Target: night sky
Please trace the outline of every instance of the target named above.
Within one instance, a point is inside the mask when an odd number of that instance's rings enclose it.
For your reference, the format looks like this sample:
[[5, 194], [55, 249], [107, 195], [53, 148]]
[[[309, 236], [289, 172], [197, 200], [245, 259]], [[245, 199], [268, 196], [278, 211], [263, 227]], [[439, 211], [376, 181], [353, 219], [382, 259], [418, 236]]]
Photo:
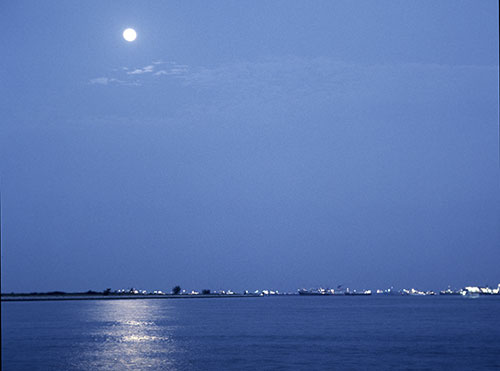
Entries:
[[[415, 287], [434, 289], [470, 284], [493, 285], [500, 283], [500, 207], [498, 54], [498, 1], [472, 1], [133, 1], [9, 1], [0, 2], [0, 158], [2, 205], [2, 291], [80, 290], [131, 287], [168, 290], [178, 284], [185, 288], [294, 290], [301, 287], [347, 286], [356, 288]], [[131, 26], [139, 35], [133, 43], [123, 40], [122, 31]]]

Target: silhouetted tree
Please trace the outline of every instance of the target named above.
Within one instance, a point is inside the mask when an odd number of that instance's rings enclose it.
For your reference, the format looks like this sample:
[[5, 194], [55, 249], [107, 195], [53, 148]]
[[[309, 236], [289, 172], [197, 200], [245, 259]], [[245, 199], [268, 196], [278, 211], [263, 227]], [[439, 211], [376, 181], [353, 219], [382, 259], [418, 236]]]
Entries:
[[209, 289], [203, 289], [202, 292], [203, 295], [207, 295], [211, 294], [211, 290]]
[[179, 286], [175, 286], [172, 290], [172, 294], [176, 295], [180, 294], [181, 290], [181, 287]]
[[111, 288], [107, 288], [107, 289], [103, 291], [103, 295], [109, 295], [111, 291]]

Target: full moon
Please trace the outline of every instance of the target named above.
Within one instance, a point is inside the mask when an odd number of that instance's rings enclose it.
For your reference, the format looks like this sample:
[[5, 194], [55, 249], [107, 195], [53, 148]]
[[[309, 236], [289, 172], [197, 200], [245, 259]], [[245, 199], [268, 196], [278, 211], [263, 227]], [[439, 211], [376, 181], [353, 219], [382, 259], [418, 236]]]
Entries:
[[131, 28], [128, 28], [123, 31], [123, 37], [126, 41], [131, 42], [135, 40], [137, 36], [137, 34], [135, 30]]

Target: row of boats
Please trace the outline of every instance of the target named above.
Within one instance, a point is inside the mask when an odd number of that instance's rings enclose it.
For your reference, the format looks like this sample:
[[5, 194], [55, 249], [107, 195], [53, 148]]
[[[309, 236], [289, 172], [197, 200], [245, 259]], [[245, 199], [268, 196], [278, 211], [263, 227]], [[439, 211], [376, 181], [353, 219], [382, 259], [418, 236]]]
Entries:
[[[454, 296], [477, 297], [487, 295], [500, 295], [500, 283], [497, 288], [473, 286], [467, 286], [464, 288], [457, 290], [453, 290], [449, 288], [445, 290], [437, 292], [433, 291], [423, 291], [412, 288], [413, 289], [408, 289], [394, 290], [393, 288], [384, 290], [376, 290], [374, 294], [381, 295], [391, 295], [428, 296], [437, 295]], [[367, 296], [372, 295], [372, 290], [350, 290], [349, 288], [343, 289], [339, 286], [337, 290], [320, 288], [316, 289], [299, 289], [297, 294], [307, 296]]]
[[360, 290], [362, 291], [352, 290], [352, 291], [348, 289], [344, 290], [340, 290], [328, 289], [318, 288], [320, 289], [312, 289], [308, 290], [304, 289], [299, 289], [298, 292], [299, 295], [311, 296], [330, 295], [346, 296], [350, 295], [355, 296], [363, 296], [372, 295], [372, 290]]

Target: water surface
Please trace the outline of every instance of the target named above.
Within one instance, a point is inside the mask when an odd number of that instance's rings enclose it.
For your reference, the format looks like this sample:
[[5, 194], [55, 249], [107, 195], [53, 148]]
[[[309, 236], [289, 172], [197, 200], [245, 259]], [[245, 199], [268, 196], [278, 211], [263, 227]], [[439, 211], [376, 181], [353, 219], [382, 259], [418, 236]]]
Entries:
[[2, 365], [4, 370], [148, 370], [267, 370], [398, 369], [463, 369], [475, 370], [500, 368], [500, 297], [483, 297], [473, 300], [456, 297], [279, 297], [231, 299], [74, 301], [44, 302], [2, 302]]

